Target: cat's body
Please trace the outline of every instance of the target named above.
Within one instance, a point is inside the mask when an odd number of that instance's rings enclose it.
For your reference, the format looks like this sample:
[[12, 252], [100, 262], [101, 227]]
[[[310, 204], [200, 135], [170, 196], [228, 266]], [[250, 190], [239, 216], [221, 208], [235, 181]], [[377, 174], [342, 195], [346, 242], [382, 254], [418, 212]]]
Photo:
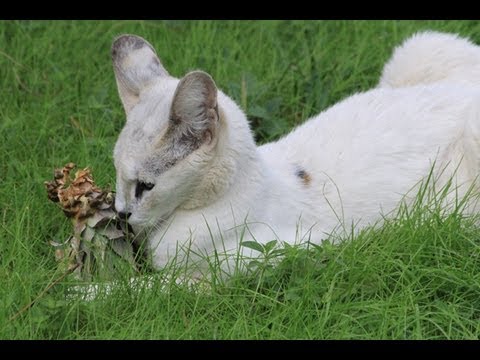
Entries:
[[[409, 70], [394, 63], [405, 55], [409, 60], [416, 55], [415, 48], [410, 55], [408, 46], [394, 56], [384, 73], [378, 88], [352, 96], [309, 120], [279, 141], [256, 147], [246, 117], [234, 102], [216, 88], [211, 78], [203, 72], [189, 73], [180, 81], [169, 76], [159, 61], [150, 45], [139, 37], [123, 36], [116, 40], [113, 47], [113, 56], [120, 95], [129, 118], [115, 148], [115, 162], [117, 170], [117, 210], [128, 213], [129, 221], [140, 236], [146, 236], [156, 267], [162, 267], [184, 246], [208, 256], [216, 252], [237, 252], [241, 241], [253, 240], [264, 243], [275, 239], [290, 243], [305, 241], [320, 242], [333, 232], [374, 223], [393, 210], [407, 193], [415, 194], [415, 186], [429, 174], [434, 162], [439, 174], [439, 186], [453, 176], [461, 196], [475, 180], [480, 169], [480, 88], [456, 75], [449, 81], [435, 81], [412, 74], [414, 84], [402, 84], [394, 68], [401, 68], [407, 79]], [[250, 249], [239, 248], [252, 256]]]

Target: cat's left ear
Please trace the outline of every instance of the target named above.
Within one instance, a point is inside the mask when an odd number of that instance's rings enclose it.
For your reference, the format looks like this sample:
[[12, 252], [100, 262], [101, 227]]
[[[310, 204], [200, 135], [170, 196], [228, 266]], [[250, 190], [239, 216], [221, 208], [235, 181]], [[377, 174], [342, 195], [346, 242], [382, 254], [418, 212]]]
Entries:
[[170, 120], [171, 126], [175, 129], [175, 133], [185, 141], [193, 141], [198, 144], [210, 143], [215, 137], [217, 132], [219, 116], [217, 102], [217, 88], [214, 81], [210, 75], [201, 71], [194, 71], [189, 73], [181, 80], [176, 89], [172, 103], [170, 114]]
[[140, 94], [145, 89], [151, 84], [163, 77], [167, 77], [168, 73], [162, 65], [153, 47], [144, 39], [138, 36], [126, 34], [118, 37], [113, 41], [111, 52], [112, 59], [119, 95], [127, 115], [134, 106], [138, 103]]

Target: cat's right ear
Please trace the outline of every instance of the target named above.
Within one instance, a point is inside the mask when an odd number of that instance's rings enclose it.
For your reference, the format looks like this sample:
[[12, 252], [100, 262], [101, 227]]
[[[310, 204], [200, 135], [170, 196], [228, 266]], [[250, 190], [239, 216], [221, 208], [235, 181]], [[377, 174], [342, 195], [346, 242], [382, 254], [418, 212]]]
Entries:
[[168, 76], [168, 73], [162, 65], [152, 46], [145, 40], [139, 36], [131, 35], [121, 35], [114, 40], [112, 45], [111, 52], [112, 59], [119, 95], [127, 115], [133, 107], [137, 104], [140, 94], [147, 86], [160, 77]]

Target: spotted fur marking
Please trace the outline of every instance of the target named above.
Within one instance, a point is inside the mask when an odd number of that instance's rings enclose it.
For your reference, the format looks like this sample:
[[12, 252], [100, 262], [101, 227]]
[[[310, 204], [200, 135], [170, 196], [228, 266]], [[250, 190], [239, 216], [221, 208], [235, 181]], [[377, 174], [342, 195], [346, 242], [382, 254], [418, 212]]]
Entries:
[[312, 179], [310, 174], [305, 170], [301, 168], [299, 169], [297, 169], [295, 173], [296, 176], [301, 179], [304, 185], [307, 186], [310, 184]]

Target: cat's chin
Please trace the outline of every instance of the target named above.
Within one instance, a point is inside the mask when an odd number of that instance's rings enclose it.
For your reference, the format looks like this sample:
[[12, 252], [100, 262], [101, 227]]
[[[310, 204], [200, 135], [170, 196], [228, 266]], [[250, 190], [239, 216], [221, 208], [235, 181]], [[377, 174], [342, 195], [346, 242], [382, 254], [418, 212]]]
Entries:
[[148, 218], [150, 219], [139, 218], [134, 214], [128, 219], [128, 223], [129, 223], [136, 234], [142, 233], [147, 235], [161, 227], [164, 221], [163, 219], [167, 218], [167, 216], [159, 219], [157, 218]]
[[140, 240], [141, 242], [148, 239], [155, 230], [155, 227], [144, 223], [145, 224], [138, 225], [140, 224], [130, 224], [137, 240], [138, 241]]
[[136, 225], [129, 223], [133, 230], [134, 234], [138, 234], [142, 233], [147, 229], [145, 228], [147, 227], [143, 226]]
[[149, 228], [153, 228], [154, 224], [150, 224], [149, 220], [139, 219], [134, 215], [132, 215], [128, 220], [129, 225], [131, 226], [135, 234], [138, 234], [147, 232]]

